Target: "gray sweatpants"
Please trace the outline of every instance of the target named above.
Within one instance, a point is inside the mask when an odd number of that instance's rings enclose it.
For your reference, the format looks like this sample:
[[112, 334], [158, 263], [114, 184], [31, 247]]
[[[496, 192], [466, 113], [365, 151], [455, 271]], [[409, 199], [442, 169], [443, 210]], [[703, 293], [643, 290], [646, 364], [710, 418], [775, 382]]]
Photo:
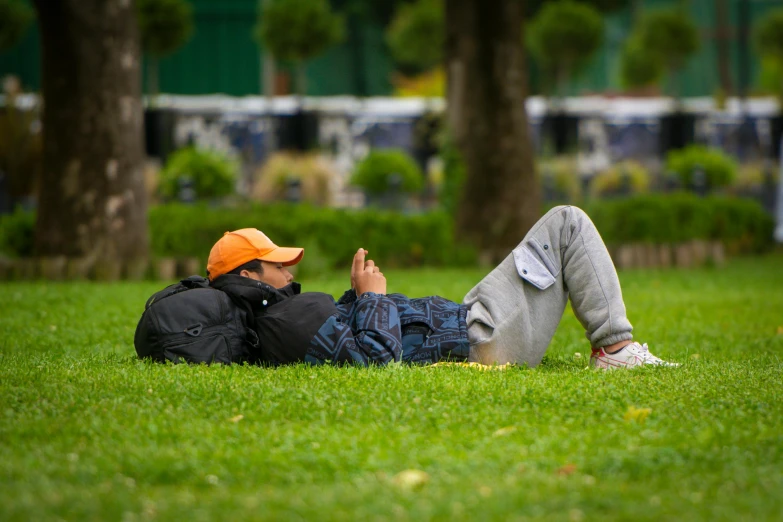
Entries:
[[551, 210], [538, 221], [511, 254], [466, 295], [464, 302], [469, 308], [467, 319], [470, 347], [470, 360], [486, 364], [510, 362], [535, 366], [540, 362], [555, 332], [569, 298], [576, 316], [584, 328], [592, 346], [601, 347], [632, 339], [632, 326], [628, 320], [616, 271], [603, 241], [591, 220], [581, 209], [571, 206], [559, 206]]

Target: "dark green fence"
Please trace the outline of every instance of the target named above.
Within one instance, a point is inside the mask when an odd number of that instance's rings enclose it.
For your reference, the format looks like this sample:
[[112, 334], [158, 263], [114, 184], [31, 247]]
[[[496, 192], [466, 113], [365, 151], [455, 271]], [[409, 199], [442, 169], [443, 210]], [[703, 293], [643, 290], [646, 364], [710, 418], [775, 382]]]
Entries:
[[[257, 0], [193, 0], [196, 23], [195, 35], [184, 48], [161, 62], [160, 85], [163, 92], [179, 94], [198, 94], [221, 93], [240, 96], [258, 94], [260, 90], [261, 54], [251, 35], [256, 18]], [[350, 94], [362, 96], [391, 94], [390, 77], [393, 69], [384, 40], [383, 27], [349, 19], [346, 41], [308, 65], [308, 94], [316, 96]], [[689, 9], [701, 30], [702, 49], [689, 63], [682, 79], [683, 94], [687, 96], [714, 95], [718, 87], [716, 2], [712, 0], [688, 1]], [[619, 90], [619, 55], [633, 17], [631, 10], [606, 18], [606, 35], [603, 47], [583, 74], [573, 80], [570, 91], [575, 94]], [[40, 84], [38, 34], [34, 27], [15, 49], [0, 55], [0, 76], [10, 72], [20, 76], [26, 89], [37, 90]], [[742, 2], [747, 2], [751, 23], [759, 20], [771, 9], [783, 7], [783, 0], [726, 0], [729, 23], [725, 33], [729, 41], [732, 82], [736, 89], [740, 79], [741, 58], [738, 21]], [[751, 46], [748, 66], [751, 84], [757, 80], [760, 66]], [[644, 0], [639, 4], [648, 9], [676, 4], [678, 0]], [[533, 68], [531, 77], [536, 90], [538, 76]]]

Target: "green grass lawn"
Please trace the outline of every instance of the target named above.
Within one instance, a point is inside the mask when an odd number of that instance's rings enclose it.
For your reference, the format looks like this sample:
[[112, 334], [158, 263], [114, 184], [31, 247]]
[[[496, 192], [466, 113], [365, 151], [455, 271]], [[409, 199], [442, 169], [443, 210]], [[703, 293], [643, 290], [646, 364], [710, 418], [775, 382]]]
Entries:
[[[161, 284], [17, 283], [0, 285], [0, 520], [197, 520], [491, 519], [782, 520], [783, 509], [783, 256], [732, 261], [726, 268], [683, 271], [633, 271], [620, 274], [635, 335], [661, 357], [683, 363], [682, 367], [603, 372], [586, 369], [590, 349], [570, 309], [567, 313], [541, 367], [482, 372], [474, 368], [393, 366], [388, 368], [165, 366], [137, 361], [131, 340], [145, 301]], [[416, 296], [436, 293], [458, 301], [483, 274], [477, 270], [386, 271], [390, 289]], [[348, 275], [304, 282], [305, 289], [342, 293]], [[429, 479], [413, 486], [394, 477], [408, 468], [425, 472]], [[649, 417], [632, 415], [634, 409], [650, 408]]]

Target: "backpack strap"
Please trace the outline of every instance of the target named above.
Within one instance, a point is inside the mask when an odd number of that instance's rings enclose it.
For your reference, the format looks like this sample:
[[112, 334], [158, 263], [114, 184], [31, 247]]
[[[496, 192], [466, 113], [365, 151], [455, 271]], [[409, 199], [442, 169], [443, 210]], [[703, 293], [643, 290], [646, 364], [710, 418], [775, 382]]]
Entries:
[[203, 276], [193, 275], [189, 277], [181, 280], [180, 283], [189, 289], [202, 288], [209, 288], [209, 280]]
[[183, 279], [178, 283], [171, 285], [156, 293], [148, 299], [145, 305], [145, 310], [149, 308], [153, 303], [184, 291], [200, 288], [210, 288], [209, 281], [208, 279], [201, 276], [194, 275], [187, 278]]

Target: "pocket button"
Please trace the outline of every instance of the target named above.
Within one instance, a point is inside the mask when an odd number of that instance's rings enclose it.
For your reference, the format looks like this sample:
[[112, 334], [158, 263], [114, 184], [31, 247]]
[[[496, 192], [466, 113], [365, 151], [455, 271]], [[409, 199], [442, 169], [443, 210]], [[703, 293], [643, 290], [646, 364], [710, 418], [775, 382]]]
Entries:
[[544, 250], [548, 250], [549, 246], [545, 244], [546, 245], [543, 245]]
[[523, 274], [527, 274], [529, 272], [525, 269], [523, 269]]

